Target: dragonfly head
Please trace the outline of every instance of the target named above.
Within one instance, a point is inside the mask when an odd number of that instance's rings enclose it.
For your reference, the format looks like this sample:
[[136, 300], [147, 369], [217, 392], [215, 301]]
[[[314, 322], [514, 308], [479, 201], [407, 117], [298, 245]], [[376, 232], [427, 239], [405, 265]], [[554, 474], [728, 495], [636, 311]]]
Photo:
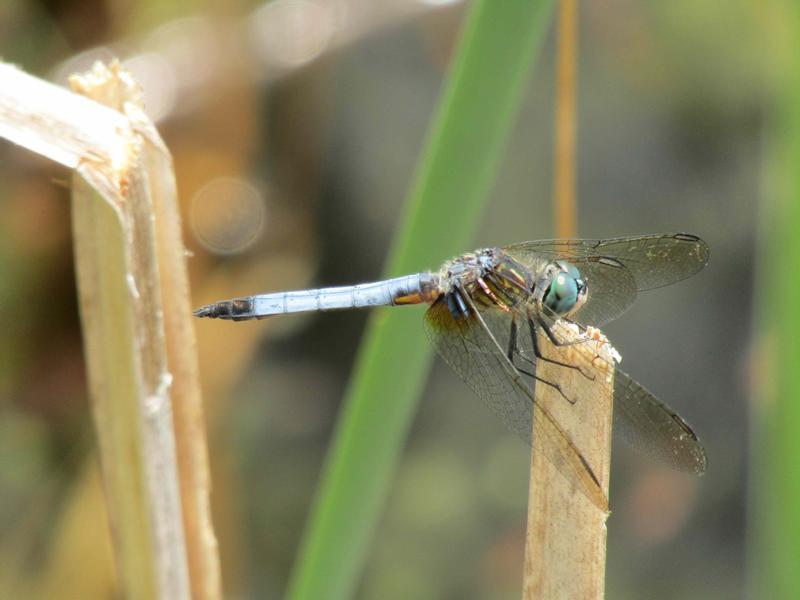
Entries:
[[550, 264], [550, 274], [548, 284], [545, 290], [542, 301], [544, 307], [559, 317], [567, 317], [575, 313], [587, 300], [588, 288], [578, 269], [570, 263], [565, 261], [556, 261]]

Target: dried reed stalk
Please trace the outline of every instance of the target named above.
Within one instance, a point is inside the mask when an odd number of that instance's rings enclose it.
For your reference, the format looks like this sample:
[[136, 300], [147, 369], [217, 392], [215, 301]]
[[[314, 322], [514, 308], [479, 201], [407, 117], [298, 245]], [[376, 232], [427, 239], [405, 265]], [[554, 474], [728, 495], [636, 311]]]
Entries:
[[186, 270], [171, 158], [151, 122], [144, 115], [136, 83], [116, 66], [96, 65], [91, 72], [71, 80], [72, 86], [93, 101], [25, 74], [11, 66], [0, 64], [0, 135], [73, 169], [73, 230], [87, 368], [116, 561], [122, 590], [126, 597], [190, 598], [218, 598], [221, 592], [217, 549], [210, 518], [208, 462]]
[[[547, 458], [547, 451], [541, 447], [548, 441], [534, 429], [523, 588], [523, 598], [541, 600], [570, 598], [599, 599], [604, 597], [606, 542], [607, 501], [600, 506], [579, 489], [579, 485], [574, 479], [565, 477], [562, 469]], [[609, 487], [613, 396], [613, 362], [606, 344], [591, 342], [554, 349], [544, 338], [540, 343], [549, 357], [569, 364], [593, 364], [593, 381], [575, 370], [542, 361], [537, 362], [537, 375], [548, 381], [558, 382], [567, 397], [577, 401], [573, 405], [550, 386], [538, 384], [535, 389], [535, 402], [540, 403], [554, 416], [577, 447], [599, 481], [603, 497], [607, 500]], [[594, 351], [606, 360], [591, 360]]]

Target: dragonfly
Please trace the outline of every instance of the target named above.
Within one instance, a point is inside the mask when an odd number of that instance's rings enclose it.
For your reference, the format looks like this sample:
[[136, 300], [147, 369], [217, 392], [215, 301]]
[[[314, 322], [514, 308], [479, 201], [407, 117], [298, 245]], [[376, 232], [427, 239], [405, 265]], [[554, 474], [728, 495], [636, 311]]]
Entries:
[[[547, 346], [575, 345], [598, 339], [593, 330], [617, 318], [631, 306], [639, 292], [673, 284], [696, 274], [708, 263], [709, 247], [701, 238], [685, 232], [598, 240], [584, 239], [541, 240], [476, 250], [446, 261], [438, 271], [428, 271], [360, 285], [260, 294], [213, 303], [195, 310], [194, 316], [239, 321], [299, 312], [429, 304], [424, 316], [424, 328], [437, 353], [500, 418], [507, 428], [531, 444], [533, 433], [544, 436], [548, 458], [596, 504], [602, 504], [599, 479], [553, 414], [534, 397], [535, 384], [551, 386], [572, 404], [579, 399], [566, 397], [558, 381], [550, 381], [537, 372], [537, 365], [546, 362], [577, 371], [589, 379], [597, 352], [589, 352], [590, 359], [575, 358], [576, 365], [548, 357]], [[699, 475], [707, 469], [706, 453], [696, 434], [684, 419], [614, 364], [613, 431], [628, 444], [676, 470]], [[564, 322], [573, 327], [557, 327]]]

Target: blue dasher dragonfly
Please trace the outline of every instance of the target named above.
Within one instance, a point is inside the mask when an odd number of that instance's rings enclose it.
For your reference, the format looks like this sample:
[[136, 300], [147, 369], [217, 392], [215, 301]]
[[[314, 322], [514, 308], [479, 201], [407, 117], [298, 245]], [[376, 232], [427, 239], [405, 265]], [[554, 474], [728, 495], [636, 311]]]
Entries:
[[[629, 308], [639, 292], [669, 285], [694, 275], [706, 265], [710, 253], [706, 243], [694, 235], [679, 233], [597, 240], [544, 240], [478, 250], [449, 260], [437, 272], [424, 272], [367, 284], [256, 295], [213, 303], [195, 311], [195, 316], [239, 321], [289, 313], [429, 303], [423, 322], [429, 339], [442, 358], [511, 430], [531, 444], [535, 422], [537, 434], [545, 436], [550, 459], [568, 476], [575, 478], [590, 498], [597, 498], [598, 478], [552, 413], [534, 399], [534, 384], [551, 386], [572, 404], [579, 399], [565, 396], [558, 381], [550, 381], [537, 374], [538, 361], [550, 362], [592, 378], [592, 365], [598, 354], [575, 365], [548, 358], [545, 345], [562, 346], [580, 344], [596, 338], [592, 330], [616, 318]], [[702, 475], [707, 465], [706, 453], [694, 432], [682, 418], [614, 364], [614, 431], [631, 445], [676, 470]], [[555, 327], [565, 321], [573, 328]]]

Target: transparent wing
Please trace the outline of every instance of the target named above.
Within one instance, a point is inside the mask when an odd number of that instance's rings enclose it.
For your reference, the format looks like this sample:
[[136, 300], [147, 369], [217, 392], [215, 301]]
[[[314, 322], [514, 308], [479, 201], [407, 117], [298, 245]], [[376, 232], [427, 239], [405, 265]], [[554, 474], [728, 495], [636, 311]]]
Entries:
[[504, 247], [503, 250], [534, 272], [538, 271], [544, 262], [562, 258], [576, 265], [587, 282], [589, 289], [588, 300], [573, 318], [578, 322], [587, 325], [600, 326], [618, 317], [632, 304], [638, 292], [672, 284], [692, 276], [704, 267], [709, 257], [709, 248], [704, 241], [694, 235], [677, 233], [599, 240], [549, 240], [525, 242]]
[[[691, 427], [676, 413], [623, 371], [615, 367], [613, 417], [615, 434], [633, 448], [676, 470], [699, 475], [705, 471], [707, 464], [705, 451]], [[561, 320], [561, 327], [552, 327], [553, 332], [558, 342], [569, 344], [592, 338], [585, 330], [577, 325], [563, 326], [567, 322]], [[516, 339], [515, 365], [536, 360], [531, 336], [522, 334]], [[592, 363], [605, 359], [593, 352], [573, 353], [572, 358], [583, 372], [592, 373]], [[547, 357], [551, 344], [546, 340], [541, 346], [542, 356]]]
[[693, 430], [683, 419], [624, 372], [617, 368], [614, 381], [614, 407], [613, 412], [614, 432], [629, 445], [642, 452], [677, 470], [699, 475], [706, 471], [707, 461], [704, 449]]
[[672, 233], [598, 240], [548, 240], [525, 242], [504, 247], [504, 249], [526, 264], [542, 255], [558, 258], [564, 258], [572, 262], [588, 259], [608, 258], [618, 261], [631, 273], [639, 292], [672, 284], [692, 276], [701, 270], [708, 263], [709, 247], [703, 240], [694, 235], [682, 233]]
[[493, 309], [474, 311], [467, 317], [457, 320], [452, 315], [443, 297], [432, 304], [425, 315], [425, 329], [433, 345], [439, 354], [481, 399], [495, 412], [509, 429], [519, 435], [530, 444], [532, 440], [532, 420], [536, 420], [537, 432], [548, 438], [542, 447], [546, 449], [548, 459], [594, 503], [600, 508], [607, 509], [607, 500], [594, 473], [574, 444], [549, 412], [533, 400], [533, 380], [522, 376], [507, 357], [513, 314]]

